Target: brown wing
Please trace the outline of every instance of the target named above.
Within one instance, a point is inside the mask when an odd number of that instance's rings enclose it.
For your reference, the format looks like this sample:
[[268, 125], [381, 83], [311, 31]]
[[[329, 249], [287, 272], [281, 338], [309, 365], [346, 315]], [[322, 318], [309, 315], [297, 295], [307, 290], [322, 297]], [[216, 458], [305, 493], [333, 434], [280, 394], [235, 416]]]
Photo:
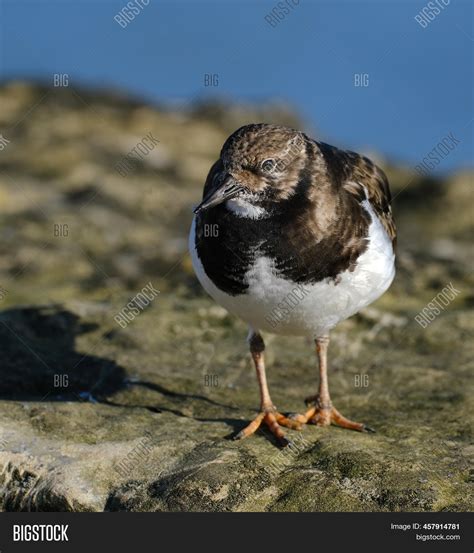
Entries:
[[331, 174], [332, 178], [351, 194], [361, 201], [367, 198], [395, 246], [396, 238], [396, 228], [391, 209], [391, 195], [387, 177], [381, 169], [366, 157], [350, 151], [343, 151], [323, 143], [317, 143], [324, 156], [327, 164], [328, 170]]

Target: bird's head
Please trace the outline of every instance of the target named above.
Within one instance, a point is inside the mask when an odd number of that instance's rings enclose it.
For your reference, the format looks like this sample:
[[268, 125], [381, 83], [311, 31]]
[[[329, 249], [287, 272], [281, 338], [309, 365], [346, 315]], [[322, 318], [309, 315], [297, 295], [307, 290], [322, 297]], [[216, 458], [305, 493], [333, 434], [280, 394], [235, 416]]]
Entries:
[[307, 165], [309, 141], [304, 134], [296, 130], [281, 126], [266, 124], [253, 124], [242, 127], [236, 131], [226, 140], [221, 151], [220, 158], [212, 168], [205, 187], [203, 201], [195, 210], [196, 213], [213, 207], [224, 202], [236, 211], [246, 212], [258, 216], [274, 204], [285, 200], [292, 196], [301, 178], [302, 172]]

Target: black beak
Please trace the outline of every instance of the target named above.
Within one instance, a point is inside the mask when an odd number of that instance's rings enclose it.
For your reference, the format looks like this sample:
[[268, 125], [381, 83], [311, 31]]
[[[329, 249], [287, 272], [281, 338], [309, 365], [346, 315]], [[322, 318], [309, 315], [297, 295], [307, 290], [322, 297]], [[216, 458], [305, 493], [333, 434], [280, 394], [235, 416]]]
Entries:
[[242, 192], [244, 189], [231, 175], [227, 175], [221, 185], [216, 189], [212, 190], [204, 197], [202, 202], [194, 209], [194, 213], [196, 214], [202, 211], [218, 205]]

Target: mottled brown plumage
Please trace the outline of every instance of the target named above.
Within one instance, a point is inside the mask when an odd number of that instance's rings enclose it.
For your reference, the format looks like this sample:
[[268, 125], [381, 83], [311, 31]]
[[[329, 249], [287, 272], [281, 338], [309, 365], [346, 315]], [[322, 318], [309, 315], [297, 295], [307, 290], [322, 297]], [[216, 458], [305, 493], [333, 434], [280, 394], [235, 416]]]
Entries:
[[[233, 232], [231, 237], [205, 241], [199, 240], [200, 255], [206, 260], [209, 270], [228, 292], [242, 292], [241, 287], [232, 281], [241, 279], [248, 268], [247, 264], [222, 270], [224, 248], [239, 249], [241, 258], [246, 260], [245, 243], [250, 254], [254, 242], [262, 250], [267, 244], [276, 259], [276, 266], [283, 274], [297, 282], [315, 282], [329, 277], [336, 282], [338, 275], [346, 269], [352, 270], [357, 260], [367, 247], [366, 239], [371, 218], [359, 203], [367, 197], [392, 239], [396, 237], [390, 206], [390, 193], [384, 173], [368, 159], [352, 152], [346, 152], [323, 143], [316, 142], [303, 133], [296, 130], [274, 125], [255, 124], [243, 127], [231, 135], [223, 145], [220, 158], [211, 169], [205, 184], [203, 198], [211, 196], [221, 185], [227, 174], [242, 186], [239, 196], [245, 195], [254, 205], [273, 215], [273, 219], [258, 222], [242, 221], [239, 230]], [[223, 229], [229, 214], [223, 206], [201, 213], [197, 233], [210, 225], [216, 225]], [[262, 165], [272, 159], [276, 163], [273, 171], [265, 171]], [[273, 231], [278, 233], [276, 246], [270, 243]], [[291, 251], [299, 252], [297, 256], [287, 255]], [[249, 254], [248, 264], [253, 260]], [[235, 259], [227, 261], [234, 265]]]
[[[360, 431], [370, 431], [366, 425], [345, 418], [331, 403], [327, 379], [327, 353], [330, 330], [340, 321], [352, 315], [381, 295], [389, 287], [394, 275], [394, 247], [396, 232], [390, 205], [391, 198], [387, 180], [382, 170], [366, 157], [315, 141], [300, 131], [275, 125], [255, 124], [240, 128], [227, 139], [206, 180], [202, 203], [197, 207], [190, 245], [196, 271], [205, 289], [220, 303], [250, 325], [249, 346], [256, 368], [261, 397], [261, 412], [237, 437], [249, 436], [262, 424], [266, 424], [282, 445], [287, 443], [280, 426], [296, 429], [306, 423], [321, 425], [333, 424]], [[320, 373], [319, 393], [308, 400], [313, 404], [305, 414], [289, 419], [277, 411], [271, 400], [265, 376], [264, 345], [259, 329], [282, 334], [304, 335], [308, 328], [315, 339]], [[281, 329], [273, 327], [274, 318], [288, 294], [294, 294], [295, 286], [300, 298], [287, 313], [290, 322]]]
[[[309, 162], [310, 178], [314, 189], [310, 192], [313, 200], [319, 195], [330, 199], [328, 184], [332, 183], [338, 193], [341, 186], [359, 201], [367, 194], [368, 198], [392, 240], [396, 240], [396, 231], [391, 208], [391, 195], [386, 176], [382, 170], [368, 158], [351, 151], [345, 151], [321, 142], [314, 141], [303, 133], [294, 129], [276, 125], [256, 124], [242, 127], [233, 133], [223, 145], [220, 158], [210, 170], [204, 190], [204, 197], [212, 186], [220, 172], [226, 170], [247, 186], [251, 192], [264, 192], [268, 187], [272, 187], [272, 197], [276, 199], [287, 199], [298, 185], [298, 179], [305, 163]], [[282, 158], [282, 152], [289, 152], [289, 162], [284, 166], [285, 170], [284, 179], [279, 179], [277, 174], [269, 175], [261, 170], [261, 163], [267, 159], [275, 159]], [[325, 202], [323, 197], [320, 202], [328, 212], [332, 202]], [[325, 217], [321, 209], [318, 214]], [[299, 150], [299, 154], [291, 156]]]
[[396, 229], [392, 214], [391, 203], [391, 195], [386, 175], [379, 167], [366, 157], [353, 152], [340, 150], [332, 146], [324, 145], [319, 147], [325, 149], [327, 158], [333, 160], [331, 161], [343, 167], [339, 177], [341, 185], [359, 201], [366, 196], [371, 204], [393, 243], [396, 241]]

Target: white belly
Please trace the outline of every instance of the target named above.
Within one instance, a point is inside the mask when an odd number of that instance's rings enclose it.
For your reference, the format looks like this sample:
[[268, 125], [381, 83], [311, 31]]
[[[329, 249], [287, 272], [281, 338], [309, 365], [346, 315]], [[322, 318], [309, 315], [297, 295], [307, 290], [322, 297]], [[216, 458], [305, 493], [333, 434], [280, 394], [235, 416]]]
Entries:
[[260, 257], [246, 275], [247, 289], [245, 294], [236, 296], [229, 295], [217, 288], [207, 276], [194, 246], [195, 220], [190, 231], [190, 251], [195, 272], [203, 287], [215, 301], [246, 322], [254, 329], [284, 335], [297, 335], [314, 337], [325, 335], [341, 321], [349, 317], [374, 301], [388, 289], [395, 275], [393, 246], [390, 239], [368, 202], [363, 202], [364, 207], [368, 210], [372, 218], [368, 235], [369, 244], [367, 250], [358, 258], [355, 270], [342, 273], [336, 281], [328, 279], [312, 284], [297, 284], [280, 277], [268, 257]]

